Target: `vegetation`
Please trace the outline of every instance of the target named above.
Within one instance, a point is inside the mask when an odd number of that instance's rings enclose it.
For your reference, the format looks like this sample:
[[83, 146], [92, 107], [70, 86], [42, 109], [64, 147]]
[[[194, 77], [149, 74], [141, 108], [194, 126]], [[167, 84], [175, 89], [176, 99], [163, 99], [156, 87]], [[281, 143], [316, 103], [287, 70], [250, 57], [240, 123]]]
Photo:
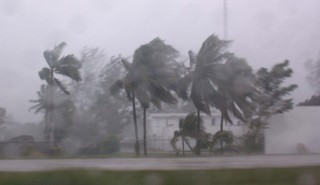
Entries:
[[311, 86], [315, 91], [317, 95], [320, 93], [320, 56], [319, 56], [314, 60], [310, 60], [306, 62], [306, 67], [309, 72], [307, 78], [307, 79]]
[[[62, 83], [60, 80], [55, 77], [55, 74], [58, 74], [69, 77], [71, 79], [78, 82], [81, 78], [79, 70], [81, 66], [79, 61], [72, 54], [65, 56], [61, 57], [62, 50], [67, 44], [63, 42], [58, 45], [52, 50], [46, 50], [43, 54], [46, 61], [49, 67], [45, 67], [39, 72], [39, 76], [41, 80], [46, 80], [47, 84], [46, 88], [42, 86], [43, 93], [45, 90], [47, 94], [42, 96], [47, 100], [39, 100], [39, 103], [46, 101], [46, 104], [40, 105], [36, 105], [36, 113], [43, 108], [45, 108], [45, 129], [44, 133], [46, 141], [49, 141], [52, 145], [56, 145], [55, 134], [55, 124], [53, 112], [55, 108], [54, 101], [54, 94], [57, 88], [63, 92], [64, 94], [69, 95], [70, 93]], [[40, 93], [39, 95], [40, 99], [41, 97]]]
[[319, 106], [320, 104], [320, 95], [314, 95], [309, 99], [305, 100], [305, 101], [298, 104], [300, 106]]
[[[218, 109], [221, 113], [221, 118], [220, 131], [223, 132], [223, 121], [225, 120], [232, 123], [231, 119], [228, 112], [230, 111], [237, 117], [244, 120], [244, 114], [248, 114], [250, 104], [247, 99], [252, 94], [250, 94], [253, 89], [251, 81], [252, 77], [252, 71], [250, 66], [242, 59], [237, 58], [232, 54], [225, 51], [230, 42], [228, 41], [220, 40], [217, 36], [211, 35], [207, 39], [202, 45], [197, 55], [195, 56], [192, 51], [189, 51], [190, 63], [195, 65], [191, 67], [191, 71], [181, 79], [178, 85], [179, 89], [179, 94], [183, 99], [188, 100], [190, 98], [197, 109], [198, 120], [200, 121], [200, 111], [210, 115], [210, 109], [212, 106]], [[199, 147], [200, 142], [200, 122], [198, 121], [198, 141], [197, 141]], [[200, 156], [200, 147], [197, 148], [196, 153]], [[223, 142], [221, 142], [221, 151], [223, 154]], [[188, 88], [192, 89], [189, 96], [188, 94]]]
[[[177, 101], [170, 91], [171, 89], [173, 90], [175, 82], [178, 78], [174, 70], [173, 65], [174, 59], [178, 56], [178, 52], [174, 48], [169, 45], [166, 45], [163, 41], [157, 38], [146, 44], [141, 46], [135, 51], [132, 64], [130, 64], [124, 60], [122, 61], [128, 72], [127, 76], [122, 80], [117, 81], [111, 89], [114, 94], [118, 92], [120, 88], [124, 88], [126, 90], [128, 98], [132, 101], [134, 112], [133, 116], [136, 123], [135, 108], [135, 99], [136, 97], [139, 101], [143, 110], [143, 137], [144, 155], [147, 156], [146, 129], [146, 111], [150, 106], [150, 102], [158, 108], [161, 108], [161, 101], [170, 104], [175, 104]], [[136, 125], [134, 129], [137, 129]], [[137, 136], [137, 130], [135, 132]], [[137, 143], [136, 146], [140, 146]]]
[[253, 103], [255, 110], [249, 118], [248, 121], [248, 126], [249, 130], [245, 137], [245, 143], [248, 151], [255, 152], [262, 152], [263, 148], [264, 138], [262, 130], [268, 127], [268, 120], [272, 115], [279, 114], [286, 112], [293, 108], [293, 100], [290, 98], [284, 98], [288, 95], [295, 89], [298, 88], [296, 84], [285, 86], [283, 84], [287, 78], [291, 77], [293, 72], [291, 68], [289, 68], [289, 61], [287, 60], [283, 62], [275, 65], [269, 70], [265, 68], [259, 69], [256, 73], [256, 77], [255, 86], [257, 91], [256, 96]]
[[38, 172], [0, 172], [0, 184], [21, 185], [57, 185], [55, 184], [64, 185], [111, 185], [115, 184], [122, 185], [132, 184], [130, 185], [153, 184], [180, 185], [202, 184], [204, 185], [219, 184], [223, 185], [236, 184], [274, 185], [305, 184], [317, 184], [320, 180], [320, 167], [302, 167], [298, 168], [273, 168], [241, 169], [230, 169], [208, 170], [181, 170], [159, 171], [152, 170], [144, 171], [107, 171], [90, 169], [90, 171], [84, 170], [62, 170]]
[[[228, 123], [233, 124], [235, 119], [240, 120], [248, 126], [248, 132], [244, 137], [244, 141], [247, 151], [261, 151], [263, 147], [263, 134], [262, 129], [266, 128], [270, 116], [290, 110], [293, 106], [292, 99], [284, 97], [298, 87], [295, 85], [283, 86], [284, 81], [291, 76], [293, 72], [289, 67], [289, 61], [277, 64], [271, 69], [261, 68], [255, 74], [245, 60], [227, 51], [230, 41], [221, 40], [216, 35], [210, 35], [203, 43], [198, 53], [188, 51], [190, 67], [185, 67], [184, 62], [178, 62], [179, 52], [171, 46], [156, 38], [136, 49], [130, 63], [130, 58], [124, 58], [120, 56], [107, 58], [102, 50], [98, 48], [84, 48], [81, 52], [81, 60], [76, 59], [73, 55], [61, 56], [62, 51], [66, 44], [62, 43], [50, 50], [45, 51], [44, 56], [49, 67], [45, 67], [38, 73], [41, 79], [46, 81], [46, 84], [41, 86], [37, 99], [29, 101], [35, 103], [31, 108], [35, 113], [44, 112], [44, 130], [45, 140], [68, 150], [72, 153], [76, 153], [79, 148], [100, 149], [104, 142], [112, 145], [118, 142], [119, 135], [124, 133], [130, 135], [124, 131], [127, 125], [133, 121], [135, 144], [134, 148], [136, 155], [140, 155], [139, 124], [141, 119], [143, 132], [143, 154], [147, 157], [147, 110], [154, 111], [161, 109], [164, 102], [168, 106], [177, 104], [181, 108], [189, 103], [180, 102], [190, 99], [196, 110], [180, 121], [179, 130], [175, 130], [171, 145], [175, 146], [178, 138], [182, 138], [184, 151], [184, 144], [197, 155], [201, 155], [201, 148], [208, 148], [212, 151], [219, 151], [222, 155], [225, 150], [234, 150], [234, 137], [232, 132], [224, 130], [224, 125]], [[202, 125], [201, 113], [210, 115], [213, 108], [221, 112], [220, 129], [217, 133], [207, 133]], [[64, 83], [56, 78], [57, 74], [68, 77], [72, 79]], [[106, 142], [105, 138], [113, 137], [118, 138], [112, 142]], [[191, 147], [190, 139], [196, 140], [196, 145]], [[125, 97], [130, 101], [131, 105], [125, 103]], [[142, 115], [136, 113], [142, 109]], [[173, 106], [167, 109], [172, 110]]]

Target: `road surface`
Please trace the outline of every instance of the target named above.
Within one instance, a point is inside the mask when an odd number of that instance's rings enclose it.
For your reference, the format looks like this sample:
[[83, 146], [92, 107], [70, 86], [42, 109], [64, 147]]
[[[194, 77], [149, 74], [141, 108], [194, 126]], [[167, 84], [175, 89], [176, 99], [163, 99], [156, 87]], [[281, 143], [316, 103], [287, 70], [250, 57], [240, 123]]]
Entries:
[[320, 155], [271, 155], [267, 156], [238, 156], [226, 157], [222, 156], [218, 157], [180, 158], [116, 158], [94, 159], [40, 159], [18, 160], [0, 160], [0, 171], [18, 171], [22, 172], [31, 171], [37, 171], [61, 169], [72, 169], [76, 168], [114, 170], [169, 170], [192, 169], [230, 169], [253, 168], [284, 167], [313, 166], [320, 166]]

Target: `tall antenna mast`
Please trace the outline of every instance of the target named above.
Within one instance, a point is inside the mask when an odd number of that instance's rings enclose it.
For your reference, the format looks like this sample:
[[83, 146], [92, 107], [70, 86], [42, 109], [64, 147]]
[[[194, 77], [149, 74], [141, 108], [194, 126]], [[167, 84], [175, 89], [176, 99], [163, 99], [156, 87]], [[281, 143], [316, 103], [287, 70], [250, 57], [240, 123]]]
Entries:
[[227, 0], [223, 0], [223, 19], [224, 29], [224, 33], [223, 37], [225, 41], [228, 37], [227, 22], [228, 17], [227, 16], [228, 11], [227, 13]]

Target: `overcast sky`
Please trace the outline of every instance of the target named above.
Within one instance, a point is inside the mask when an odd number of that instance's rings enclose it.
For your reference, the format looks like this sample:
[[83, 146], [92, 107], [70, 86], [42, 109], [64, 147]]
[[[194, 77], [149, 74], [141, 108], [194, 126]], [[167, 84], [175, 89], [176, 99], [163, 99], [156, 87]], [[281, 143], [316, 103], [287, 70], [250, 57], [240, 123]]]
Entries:
[[[63, 54], [75, 53], [78, 57], [80, 49], [86, 46], [103, 48], [109, 56], [121, 54], [125, 56], [130, 56], [138, 46], [147, 42], [158, 36], [179, 50], [182, 56], [186, 56], [189, 49], [198, 51], [202, 42], [212, 33], [223, 36], [223, 0], [104, 0], [0, 0], [0, 82], [1, 86], [0, 95], [0, 107], [5, 107], [16, 120], [23, 122], [40, 120], [43, 115], [35, 115], [27, 110], [30, 106], [29, 99], [36, 99], [36, 92], [42, 83], [37, 74], [40, 69], [46, 65], [42, 53], [45, 49], [51, 49], [54, 45], [64, 41], [69, 43]], [[228, 0], [228, 39], [234, 40], [231, 50], [241, 57], [246, 58], [248, 62], [255, 69], [263, 66], [269, 67], [288, 58], [294, 71], [294, 76], [290, 81], [298, 84], [300, 88], [293, 93], [296, 103], [309, 97], [312, 93], [305, 79], [307, 72], [304, 67], [305, 60], [316, 58], [320, 50], [320, 1], [313, 0]]]

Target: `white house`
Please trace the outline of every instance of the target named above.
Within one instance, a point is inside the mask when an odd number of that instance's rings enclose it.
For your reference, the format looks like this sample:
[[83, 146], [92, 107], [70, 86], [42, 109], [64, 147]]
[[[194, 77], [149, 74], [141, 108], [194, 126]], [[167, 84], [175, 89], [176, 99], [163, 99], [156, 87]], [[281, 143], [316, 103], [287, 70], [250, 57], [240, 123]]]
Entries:
[[291, 110], [283, 114], [279, 114], [272, 117], [269, 121], [269, 128], [265, 130], [265, 154], [285, 154], [306, 152], [311, 153], [320, 153], [320, 106], [298, 106]]
[[[173, 150], [170, 144], [170, 141], [174, 135], [174, 131], [179, 130], [179, 119], [184, 118], [189, 114], [185, 113], [153, 113], [149, 115], [147, 122], [147, 128], [148, 132], [147, 133], [148, 149], [156, 151], [171, 151]], [[220, 112], [216, 111], [210, 116], [205, 114], [201, 114], [201, 115], [206, 132], [213, 134], [220, 130]], [[240, 124], [238, 120], [233, 118], [234, 125], [226, 124], [223, 129], [232, 131], [235, 136], [243, 135], [244, 131], [244, 127]], [[181, 146], [181, 140], [178, 146]]]

